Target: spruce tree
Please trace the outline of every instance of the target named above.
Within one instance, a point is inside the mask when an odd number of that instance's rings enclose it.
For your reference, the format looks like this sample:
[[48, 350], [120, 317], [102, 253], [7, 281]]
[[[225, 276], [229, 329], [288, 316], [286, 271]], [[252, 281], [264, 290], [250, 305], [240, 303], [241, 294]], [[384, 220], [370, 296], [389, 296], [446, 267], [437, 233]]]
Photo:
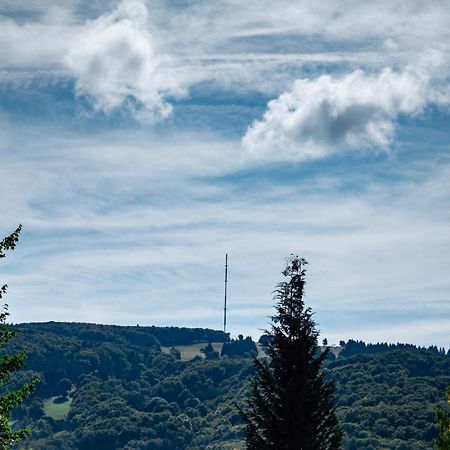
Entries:
[[[25, 352], [9, 354], [4, 350], [5, 345], [16, 335], [16, 332], [11, 330], [7, 324], [7, 319], [9, 315], [7, 303], [0, 309], [0, 412], [0, 450], [9, 449], [11, 445], [25, 438], [31, 431], [29, 427], [16, 430], [13, 429], [10, 422], [10, 418], [13, 408], [21, 404], [25, 397], [33, 391], [38, 380], [36, 379], [18, 389], [9, 389], [8, 383], [11, 381], [12, 374], [24, 366]], [[5, 252], [9, 250], [13, 250], [18, 242], [21, 226], [19, 226], [12, 234], [4, 238], [0, 243], [0, 258], [5, 257]], [[7, 290], [7, 285], [3, 285], [0, 289], [0, 300], [2, 300]]]
[[446, 389], [445, 394], [447, 402], [446, 408], [439, 407], [437, 411], [437, 419], [439, 431], [439, 435], [434, 447], [438, 450], [450, 450], [450, 394], [450, 385]]
[[322, 365], [327, 357], [327, 351], [321, 353], [318, 344], [318, 335], [310, 308], [305, 307], [304, 300], [305, 274], [306, 259], [290, 256], [283, 274], [287, 280], [278, 284], [275, 291], [276, 313], [272, 318], [271, 328], [268, 332], [268, 362], [255, 360], [256, 369], [252, 384], [252, 394], [246, 409], [240, 410], [246, 425], [246, 447], [251, 450], [335, 450], [341, 448], [342, 434], [335, 413], [333, 396], [334, 392], [334, 384], [327, 380]]

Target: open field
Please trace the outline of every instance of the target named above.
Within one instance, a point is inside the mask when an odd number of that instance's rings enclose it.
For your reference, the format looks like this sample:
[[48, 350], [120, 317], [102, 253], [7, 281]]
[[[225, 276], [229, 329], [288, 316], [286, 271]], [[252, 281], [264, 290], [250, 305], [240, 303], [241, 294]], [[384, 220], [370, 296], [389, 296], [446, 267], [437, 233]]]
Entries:
[[[188, 361], [192, 359], [196, 356], [204, 357], [205, 355], [200, 350], [208, 345], [207, 341], [203, 343], [198, 343], [190, 345], [180, 345], [174, 347], [180, 352], [181, 356], [181, 360]], [[214, 349], [220, 353], [224, 344], [220, 342], [213, 342], [212, 345]], [[169, 354], [171, 347], [165, 347], [161, 346], [161, 351]]]
[[[197, 356], [204, 358], [205, 356], [201, 351], [202, 348], [206, 347], [208, 343], [204, 342], [205, 343], [198, 343], [190, 345], [180, 345], [175, 347], [181, 354], [181, 360], [188, 361], [192, 359]], [[258, 353], [258, 358], [262, 358], [267, 356], [262, 345], [256, 342]], [[343, 347], [337, 346], [330, 346], [330, 352], [334, 354], [337, 359]], [[216, 342], [212, 344], [213, 348], [220, 354], [223, 346], [223, 343]], [[165, 353], [169, 353], [172, 347], [161, 346], [161, 351]], [[324, 351], [326, 347], [321, 345], [321, 350]]]
[[62, 397], [53, 397], [44, 401], [44, 410], [46, 415], [56, 420], [60, 420], [65, 418], [70, 410], [70, 406], [72, 402], [72, 398], [68, 398], [67, 400], [60, 402], [56, 399], [60, 399]]

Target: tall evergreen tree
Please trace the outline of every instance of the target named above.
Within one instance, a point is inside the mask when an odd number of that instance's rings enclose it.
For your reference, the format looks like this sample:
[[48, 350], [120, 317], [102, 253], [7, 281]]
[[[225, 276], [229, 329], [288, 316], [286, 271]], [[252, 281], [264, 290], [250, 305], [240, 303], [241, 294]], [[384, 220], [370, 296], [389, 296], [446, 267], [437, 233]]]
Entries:
[[[0, 450], [9, 449], [11, 445], [25, 438], [31, 432], [29, 427], [17, 430], [13, 430], [10, 421], [11, 412], [14, 407], [20, 405], [26, 396], [32, 392], [38, 380], [34, 379], [31, 383], [25, 384], [21, 388], [14, 390], [8, 389], [8, 384], [11, 380], [12, 374], [24, 366], [25, 352], [10, 354], [6, 353], [4, 349], [5, 345], [15, 336], [16, 332], [9, 329], [7, 323], [7, 319], [9, 315], [7, 303], [0, 309], [0, 417]], [[5, 257], [5, 252], [9, 250], [13, 250], [18, 242], [21, 226], [19, 226], [12, 234], [4, 238], [0, 243], [0, 258]], [[0, 301], [7, 292], [7, 285], [3, 285], [0, 289]]]
[[447, 403], [446, 408], [439, 407], [437, 411], [437, 418], [439, 431], [439, 435], [434, 447], [438, 450], [450, 450], [450, 394], [450, 386], [448, 386], [445, 392]]
[[342, 432], [336, 418], [333, 400], [334, 388], [333, 382], [327, 381], [322, 366], [327, 357], [327, 351], [321, 353], [318, 344], [318, 335], [310, 308], [305, 307], [304, 300], [305, 274], [306, 260], [291, 255], [282, 274], [288, 279], [278, 284], [275, 291], [276, 313], [272, 318], [271, 330], [267, 331], [268, 335], [268, 362], [255, 360], [256, 370], [252, 384], [252, 394], [246, 410], [241, 410], [246, 426], [246, 440], [247, 450], [335, 450], [341, 448]]

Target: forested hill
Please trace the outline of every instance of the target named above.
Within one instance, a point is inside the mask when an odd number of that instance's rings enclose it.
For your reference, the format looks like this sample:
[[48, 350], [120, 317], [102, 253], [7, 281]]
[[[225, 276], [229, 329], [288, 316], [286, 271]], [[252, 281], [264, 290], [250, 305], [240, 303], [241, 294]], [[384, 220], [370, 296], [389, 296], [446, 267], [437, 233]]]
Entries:
[[[50, 322], [15, 325], [21, 331], [14, 340], [14, 349], [25, 349], [28, 353], [27, 370], [21, 374], [19, 382], [38, 372], [42, 379], [35, 394], [16, 410], [13, 417], [17, 426], [33, 423], [33, 437], [18, 447], [39, 450], [70, 450], [158, 449], [171, 450], [242, 449], [242, 425], [234, 405], [242, 403], [248, 391], [248, 380], [253, 371], [253, 355], [257, 354], [255, 344], [248, 338], [231, 339], [221, 331], [168, 327], [130, 327]], [[443, 396], [444, 388], [450, 384], [450, 357], [440, 348], [421, 349], [405, 345], [367, 345], [358, 341], [349, 341], [344, 345], [339, 357], [328, 362], [326, 370], [337, 383], [337, 412], [345, 432], [345, 450], [430, 449], [436, 436], [435, 411]]]
[[57, 322], [46, 322], [44, 323], [27, 323], [16, 325], [15, 327], [24, 331], [47, 332], [56, 335], [75, 338], [87, 341], [91, 341], [128, 342], [134, 345], [147, 345], [151, 346], [159, 344], [163, 346], [187, 345], [202, 342], [224, 342], [229, 340], [229, 335], [221, 331], [202, 328], [168, 327], [146, 326], [129, 326], [103, 325], [87, 323]]

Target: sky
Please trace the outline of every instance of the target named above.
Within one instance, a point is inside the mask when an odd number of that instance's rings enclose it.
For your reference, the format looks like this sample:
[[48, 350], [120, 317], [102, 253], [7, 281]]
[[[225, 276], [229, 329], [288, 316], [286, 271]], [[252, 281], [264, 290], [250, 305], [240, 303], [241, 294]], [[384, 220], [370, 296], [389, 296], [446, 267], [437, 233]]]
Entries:
[[13, 322], [60, 321], [222, 328], [224, 261], [229, 254], [228, 332], [258, 337], [269, 325], [274, 309], [273, 292], [290, 253], [308, 259], [306, 303], [314, 311], [318, 329], [332, 344], [348, 338], [449, 347], [450, 313], [450, 3], [443, 1], [330, 1], [203, 0], [49, 1], [0, 0], [0, 72], [1, 232], [4, 237], [22, 223], [23, 230], [18, 248], [1, 261], [1, 281], [9, 284], [8, 302]]

